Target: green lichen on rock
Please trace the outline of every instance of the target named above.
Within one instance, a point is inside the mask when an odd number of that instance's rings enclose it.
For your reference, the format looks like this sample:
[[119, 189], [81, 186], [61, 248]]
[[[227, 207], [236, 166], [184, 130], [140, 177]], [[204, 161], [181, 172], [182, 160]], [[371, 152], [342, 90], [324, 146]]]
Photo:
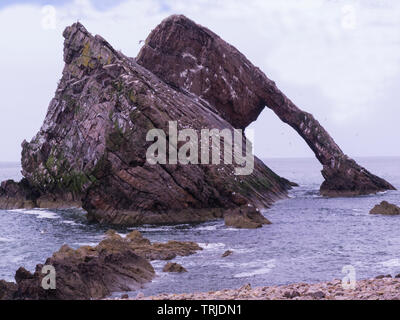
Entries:
[[88, 67], [92, 68], [93, 66], [93, 64], [91, 62], [92, 58], [91, 54], [90, 43], [88, 42], [86, 42], [83, 48], [80, 60], [81, 65], [85, 66], [83, 67]]

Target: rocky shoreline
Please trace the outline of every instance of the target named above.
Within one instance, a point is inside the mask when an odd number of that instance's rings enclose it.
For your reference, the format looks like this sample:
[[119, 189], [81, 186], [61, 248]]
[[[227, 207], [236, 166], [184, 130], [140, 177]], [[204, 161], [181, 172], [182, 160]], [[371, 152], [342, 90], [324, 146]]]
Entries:
[[[108, 230], [105, 238], [95, 247], [83, 246], [75, 250], [66, 245], [63, 246], [42, 264], [38, 264], [33, 274], [21, 266], [16, 272], [15, 277], [16, 283], [0, 280], [0, 300], [77, 300], [100, 299], [104, 298], [115, 292], [125, 292], [139, 290], [146, 282], [151, 282], [156, 274], [150, 262], [154, 260], [171, 260], [178, 256], [186, 256], [194, 254], [202, 249], [199, 245], [193, 242], [177, 241], [170, 241], [166, 243], [152, 243], [137, 231], [130, 232], [126, 237], [122, 237], [113, 230]], [[47, 287], [47, 283], [52, 280], [47, 275], [49, 268], [54, 269], [54, 287]], [[174, 268], [168, 272], [184, 271], [176, 269], [179, 265], [170, 263]]]
[[144, 297], [140, 294], [129, 300], [400, 300], [400, 274], [394, 278], [387, 276], [379, 276], [374, 279], [361, 280], [357, 281], [354, 289], [344, 289], [342, 285], [342, 280], [337, 279], [332, 281], [313, 284], [299, 283], [289, 285], [260, 287], [252, 288], [249, 284], [237, 289], [230, 289], [199, 293], [173, 294], [162, 294], [148, 297]]
[[[276, 201], [288, 197], [288, 191], [297, 184], [276, 174], [251, 152], [244, 130], [267, 108], [271, 109], [282, 122], [292, 127], [310, 147], [321, 164], [324, 181], [320, 188], [320, 195], [328, 197], [365, 195], [395, 189], [393, 185], [362, 167], [343, 152], [330, 135], [312, 115], [300, 109], [258, 68], [236, 49], [211, 31], [183, 16], [174, 15], [166, 19], [151, 32], [138, 56], [133, 59], [116, 50], [101, 36], [91, 34], [79, 21], [64, 30], [64, 69], [41, 129], [31, 141], [22, 142], [22, 181], [7, 180], [0, 184], [0, 209], [82, 207], [87, 213], [87, 221], [105, 225], [128, 226], [201, 222], [223, 219], [228, 227], [254, 229], [271, 223], [261, 214], [260, 209], [268, 208]], [[151, 243], [138, 232], [132, 232], [124, 239], [111, 230], [105, 239], [94, 247], [85, 246], [75, 250], [65, 245], [43, 264], [37, 264], [34, 274], [20, 267], [15, 274], [16, 283], [0, 281], [0, 299], [101, 299], [113, 293], [136, 290], [153, 279], [155, 272], [149, 260], [170, 260], [176, 257], [193, 254], [202, 248], [192, 242]], [[396, 299], [400, 279], [383, 278], [359, 281], [355, 290], [344, 291], [339, 280], [318, 284], [298, 284], [253, 289], [248, 285], [236, 290], [178, 295], [167, 294], [145, 299]], [[42, 288], [45, 266], [53, 266], [57, 274], [57, 288], [52, 291]], [[391, 215], [400, 214], [400, 209], [388, 203], [383, 203], [370, 213]], [[218, 131], [215, 137], [209, 134], [204, 137], [204, 151], [199, 149], [186, 130], [198, 136], [205, 132]], [[157, 161], [149, 161], [148, 152], [154, 147], [151, 138], [154, 131], [161, 131], [160, 146], [152, 152]], [[164, 267], [164, 272], [185, 272], [185, 267], [171, 263]], [[239, 175], [247, 166], [243, 153], [250, 155], [251, 171]], [[226, 132], [222, 153], [220, 135]], [[181, 154], [184, 161], [177, 162], [177, 154]], [[168, 160], [165, 146], [168, 139]], [[198, 164], [199, 156], [205, 163]], [[233, 253], [226, 250], [224, 257]]]

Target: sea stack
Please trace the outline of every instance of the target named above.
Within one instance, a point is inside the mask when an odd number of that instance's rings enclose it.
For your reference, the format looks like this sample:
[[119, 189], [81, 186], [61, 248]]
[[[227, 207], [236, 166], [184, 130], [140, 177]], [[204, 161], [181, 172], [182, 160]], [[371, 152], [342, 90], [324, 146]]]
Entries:
[[[227, 129], [233, 131], [234, 127], [217, 113], [208, 102], [190, 93], [176, 90], [132, 59], [115, 50], [101, 36], [93, 36], [78, 22], [64, 31], [65, 43], [64, 52], [65, 68], [54, 98], [51, 102], [42, 128], [32, 141], [23, 143], [22, 162], [23, 174], [31, 186], [40, 191], [40, 195], [35, 199], [36, 204], [55, 207], [59, 204], [81, 202], [91, 221], [119, 225], [136, 225], [152, 223], [173, 223], [198, 222], [222, 218], [225, 211], [241, 207], [246, 211], [249, 204], [258, 207], [268, 207], [276, 200], [286, 196], [291, 183], [275, 174], [258, 159], [254, 159], [254, 171], [249, 175], [235, 175], [235, 167], [231, 164], [210, 165], [150, 164], [146, 158], [146, 151], [152, 143], [146, 140], [149, 130], [160, 129], [167, 133], [167, 139], [173, 139], [168, 134], [169, 122], [174, 121], [179, 129], [190, 128], [199, 131], [206, 128], [220, 130]], [[245, 136], [240, 136], [243, 146], [247, 143]]]
[[[273, 173], [260, 159], [254, 158], [254, 170], [248, 175], [235, 175], [235, 165], [221, 161], [220, 165], [210, 164], [204, 165], [161, 163], [152, 164], [147, 161], [146, 152], [152, 143], [147, 140], [149, 131], [156, 129], [167, 132], [165, 139], [169, 141], [175, 138], [168, 133], [171, 122], [175, 123], [178, 130], [192, 129], [199, 133], [204, 129], [229, 130], [244, 129], [257, 118], [265, 107], [271, 108], [281, 120], [294, 128], [305, 140], [323, 166], [322, 173], [325, 179], [320, 192], [327, 196], [352, 196], [394, 189], [391, 184], [367, 171], [346, 155], [312, 115], [301, 110], [290, 101], [265, 74], [236, 49], [209, 30], [180, 15], [174, 15], [166, 19], [151, 33], [137, 58], [130, 58], [117, 51], [99, 35], [92, 36], [81, 23], [75, 23], [64, 31], [64, 57], [65, 65], [62, 76], [40, 131], [30, 142], [23, 141], [22, 162], [24, 180], [19, 183], [4, 182], [0, 189], [0, 207], [5, 209], [27, 207], [56, 208], [81, 205], [88, 213], [88, 219], [99, 223], [119, 225], [136, 225], [152, 223], [175, 223], [198, 222], [222, 218], [226, 213], [240, 211], [243, 216], [253, 215], [254, 209], [267, 208], [275, 201], [287, 196], [287, 191], [295, 184]], [[244, 134], [239, 137], [244, 150], [248, 142]]]
[[207, 28], [199, 25], [182, 15], [174, 15], [164, 20], [149, 36], [137, 59], [139, 63], [175, 88], [190, 92], [209, 102], [218, 113], [236, 128], [245, 128], [257, 118], [265, 107], [270, 108], [285, 123], [294, 128], [305, 141], [323, 166], [322, 174], [325, 179], [320, 189], [321, 194], [325, 196], [354, 196], [374, 193], [387, 190], [396, 190], [391, 184], [374, 175], [347, 156], [343, 152], [328, 133], [312, 115], [299, 109], [260, 69], [256, 67], [240, 52]]

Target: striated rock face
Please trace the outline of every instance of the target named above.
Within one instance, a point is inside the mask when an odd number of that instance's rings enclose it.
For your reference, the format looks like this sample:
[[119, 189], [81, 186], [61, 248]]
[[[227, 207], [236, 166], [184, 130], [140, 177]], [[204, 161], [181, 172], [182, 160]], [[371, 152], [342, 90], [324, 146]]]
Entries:
[[[169, 134], [170, 122], [175, 121], [178, 130], [194, 128], [199, 136], [202, 129], [225, 129], [244, 128], [256, 119], [265, 106], [271, 108], [283, 121], [291, 126], [304, 138], [322, 164], [325, 181], [321, 187], [321, 194], [328, 196], [334, 196], [366, 194], [395, 188], [384, 180], [372, 174], [345, 155], [329, 135], [311, 115], [299, 109], [257, 68], [252, 65], [240, 52], [207, 29], [182, 16], [172, 16], [164, 21], [151, 33], [137, 59], [128, 58], [115, 50], [101, 36], [92, 36], [79, 22], [67, 28], [63, 34], [65, 38], [64, 55], [65, 67], [54, 98], [51, 102], [43, 126], [30, 143], [23, 141], [22, 162], [24, 179], [21, 183], [5, 182], [0, 189], [0, 208], [36, 207], [51, 208], [82, 206], [88, 213], [88, 220], [119, 225], [136, 225], [148, 223], [169, 223], [200, 222], [223, 217], [224, 212], [240, 208], [243, 212], [252, 207], [269, 207], [275, 200], [285, 197], [293, 184], [275, 174], [256, 158], [253, 173], [247, 176], [235, 176], [235, 165], [213, 165], [149, 164], [146, 160], [146, 152], [153, 143], [145, 140], [150, 129], [163, 129], [167, 143], [174, 140], [174, 134]], [[176, 151], [186, 143], [182, 140], [168, 151]], [[246, 139], [242, 136], [243, 151]], [[221, 149], [220, 158], [222, 162], [224, 153]]]
[[375, 206], [370, 212], [372, 214], [392, 215], [400, 215], [400, 207], [397, 206], [386, 201], [382, 201], [380, 204]]
[[223, 211], [250, 203], [256, 206], [267, 207], [277, 199], [285, 197], [290, 185], [288, 181], [276, 175], [256, 158], [252, 175], [236, 177], [233, 165], [180, 165], [164, 164], [150, 165], [146, 160], [146, 150], [154, 143], [145, 141], [149, 129], [161, 129], [168, 134], [169, 121], [176, 121], [178, 129], [191, 128], [199, 131], [204, 128], [211, 129], [234, 129], [230, 123], [212, 111], [210, 104], [194, 95], [176, 90], [162, 81], [135, 61], [116, 51], [101, 36], [92, 36], [81, 24], [77, 23], [64, 30], [65, 44], [64, 52], [65, 68], [54, 98], [51, 102], [42, 128], [32, 141], [23, 143], [22, 162], [23, 174], [30, 185], [41, 193], [36, 200], [37, 205], [50, 207], [63, 203], [81, 203], [88, 212], [88, 218], [94, 221], [119, 225], [135, 225], [147, 223], [175, 223], [204, 221], [223, 217]]
[[167, 83], [184, 92], [188, 91], [209, 102], [212, 110], [216, 110], [220, 115], [235, 127], [244, 128], [257, 119], [264, 107], [272, 109], [282, 121], [288, 124], [296, 130], [307, 143], [323, 166], [322, 174], [325, 180], [321, 187], [321, 194], [328, 196], [348, 196], [374, 193], [385, 190], [395, 190], [393, 186], [384, 180], [372, 174], [345, 155], [328, 133], [311, 114], [301, 110], [279, 90], [274, 82], [267, 78], [265, 74], [235, 48], [227, 43], [211, 31], [199, 25], [182, 15], [175, 15], [164, 20], [149, 36], [137, 59], [138, 63], [154, 73]]

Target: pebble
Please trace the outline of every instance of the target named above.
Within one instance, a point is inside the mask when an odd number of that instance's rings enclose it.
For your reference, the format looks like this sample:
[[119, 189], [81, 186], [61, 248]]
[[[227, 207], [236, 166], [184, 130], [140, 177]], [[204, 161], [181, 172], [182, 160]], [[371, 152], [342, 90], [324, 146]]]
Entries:
[[374, 279], [360, 280], [356, 283], [356, 287], [354, 290], [350, 289], [344, 289], [340, 280], [336, 280], [324, 283], [310, 284], [300, 283], [291, 285], [262, 287], [252, 288], [250, 284], [245, 285], [238, 289], [228, 290], [230, 289], [222, 289], [218, 291], [205, 293], [171, 294], [165, 294], [149, 297], [136, 297], [136, 299], [147, 300], [243, 300], [253, 300], [257, 299], [268, 300], [326, 300], [330, 299], [337, 300], [393, 300], [400, 300], [399, 279], [389, 277], [388, 276], [378, 277]]

